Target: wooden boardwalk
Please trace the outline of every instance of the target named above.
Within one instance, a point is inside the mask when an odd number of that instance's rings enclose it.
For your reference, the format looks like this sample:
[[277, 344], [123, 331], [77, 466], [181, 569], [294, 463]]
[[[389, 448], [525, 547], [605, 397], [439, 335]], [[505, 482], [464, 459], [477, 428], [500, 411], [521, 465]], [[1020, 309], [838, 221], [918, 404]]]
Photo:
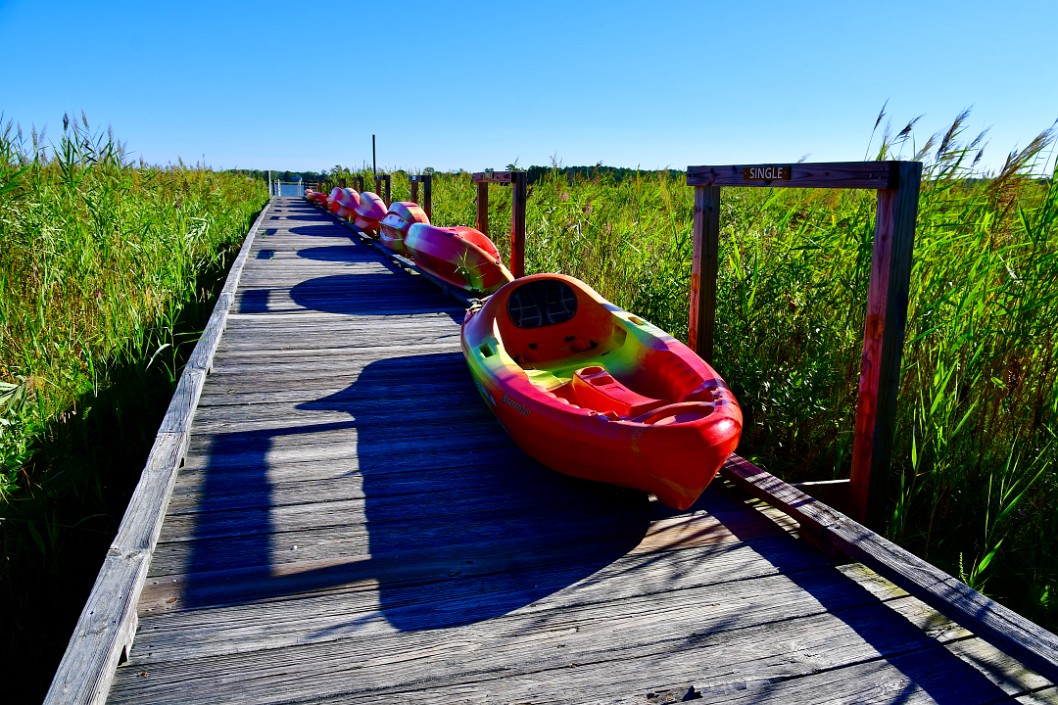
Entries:
[[675, 513], [637, 493], [573, 480], [541, 468], [512, 445], [475, 392], [458, 348], [461, 308], [423, 277], [402, 271], [325, 214], [299, 200], [274, 200], [256, 235], [193, 420], [188, 445], [138, 604], [139, 626], [127, 661], [117, 669], [108, 703], [525, 703], [808, 702], [970, 703], [1058, 701], [1052, 684], [858, 563], [838, 563], [797, 538], [797, 523], [717, 482], [690, 511]]

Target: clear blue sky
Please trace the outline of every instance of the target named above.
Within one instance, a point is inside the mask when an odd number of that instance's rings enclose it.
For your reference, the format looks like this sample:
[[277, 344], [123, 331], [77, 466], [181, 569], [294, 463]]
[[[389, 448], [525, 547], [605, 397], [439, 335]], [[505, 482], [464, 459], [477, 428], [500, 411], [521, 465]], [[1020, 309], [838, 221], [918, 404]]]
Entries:
[[550, 163], [682, 168], [689, 165], [864, 158], [875, 118], [885, 101], [895, 129], [923, 114], [915, 132], [920, 143], [971, 107], [968, 134], [990, 128], [986, 162], [993, 167], [1058, 119], [1058, 0], [841, 2], [663, 2], [489, 1], [313, 2], [91, 2], [0, 0], [0, 43], [5, 61], [0, 77], [0, 113], [25, 129], [46, 127], [52, 141], [61, 133], [63, 113], [86, 114], [96, 129], [110, 125], [132, 155], [156, 164], [205, 161], [210, 167], [312, 170], [371, 163], [371, 134], [377, 134], [379, 167], [475, 170]]

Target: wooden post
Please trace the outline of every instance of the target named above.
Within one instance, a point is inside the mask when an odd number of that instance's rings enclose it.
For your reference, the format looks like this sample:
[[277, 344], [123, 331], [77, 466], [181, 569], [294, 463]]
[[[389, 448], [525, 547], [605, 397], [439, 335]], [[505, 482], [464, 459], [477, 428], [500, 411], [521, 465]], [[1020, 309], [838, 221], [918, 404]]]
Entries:
[[869, 502], [869, 497], [884, 498], [891, 457], [909, 293], [909, 285], [922, 164], [915, 162], [899, 162], [897, 166], [896, 187], [878, 190], [876, 224], [870, 277], [852, 462], [849, 510], [853, 517], [874, 528], [881, 527], [885, 508], [880, 501]]
[[696, 186], [694, 200], [692, 266], [690, 281], [690, 315], [688, 329], [688, 344], [698, 355], [711, 364], [713, 360], [716, 294], [718, 271], [720, 187]]
[[388, 206], [390, 202], [390, 191], [391, 177], [388, 173], [383, 175], [377, 175], [374, 177], [375, 185], [375, 193], [380, 196], [387, 205]]
[[420, 177], [423, 181], [423, 202], [422, 207], [428, 219], [432, 222], [433, 218], [432, 211], [432, 174], [425, 174]]
[[869, 526], [879, 527], [885, 512], [885, 491], [891, 458], [903, 341], [906, 320], [915, 223], [922, 166], [916, 162], [857, 162], [849, 163], [740, 165], [736, 166], [692, 166], [687, 169], [687, 184], [695, 187], [694, 254], [692, 263], [689, 344], [708, 360], [712, 357], [718, 247], [720, 186], [738, 186], [874, 189], [878, 192], [876, 226], [870, 278], [848, 504], [849, 516]]
[[391, 174], [386, 174], [382, 176], [384, 187], [384, 194], [383, 199], [387, 206], [390, 204], [391, 192]]
[[410, 187], [411, 191], [410, 200], [415, 203], [418, 203], [419, 182], [417, 177], [411, 176], [409, 179]]
[[475, 228], [487, 236], [488, 236], [488, 182], [480, 182], [476, 184], [477, 188], [476, 216], [475, 223]]
[[357, 191], [363, 193], [364, 189], [364, 181], [363, 176], [357, 176], [355, 177], [358, 187]]
[[522, 171], [512, 173], [512, 213], [511, 236], [510, 271], [516, 279], [525, 276], [525, 236], [527, 196], [527, 173]]
[[510, 263], [510, 271], [516, 278], [524, 276], [525, 227], [527, 196], [527, 172], [501, 172], [486, 171], [472, 174], [472, 180], [477, 186], [477, 210], [475, 228], [488, 236], [488, 183], [512, 184], [511, 244]]

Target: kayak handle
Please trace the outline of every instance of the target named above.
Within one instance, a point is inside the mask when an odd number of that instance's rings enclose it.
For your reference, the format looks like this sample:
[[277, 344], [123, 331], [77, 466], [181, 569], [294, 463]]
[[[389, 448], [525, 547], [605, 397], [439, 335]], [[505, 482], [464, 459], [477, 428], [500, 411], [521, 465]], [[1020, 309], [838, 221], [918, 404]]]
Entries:
[[712, 402], [678, 402], [658, 407], [629, 420], [636, 423], [653, 424], [665, 418], [671, 417], [681, 413], [699, 411], [703, 417], [713, 413], [716, 409], [716, 404]]

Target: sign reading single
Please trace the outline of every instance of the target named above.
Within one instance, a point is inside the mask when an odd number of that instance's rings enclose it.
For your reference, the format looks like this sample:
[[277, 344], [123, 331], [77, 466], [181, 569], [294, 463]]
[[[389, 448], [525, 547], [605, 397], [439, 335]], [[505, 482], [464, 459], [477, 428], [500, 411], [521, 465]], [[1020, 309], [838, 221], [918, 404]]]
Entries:
[[791, 180], [791, 168], [788, 166], [748, 166], [743, 168], [743, 178], [746, 180], [752, 180], [756, 181], [763, 180]]

